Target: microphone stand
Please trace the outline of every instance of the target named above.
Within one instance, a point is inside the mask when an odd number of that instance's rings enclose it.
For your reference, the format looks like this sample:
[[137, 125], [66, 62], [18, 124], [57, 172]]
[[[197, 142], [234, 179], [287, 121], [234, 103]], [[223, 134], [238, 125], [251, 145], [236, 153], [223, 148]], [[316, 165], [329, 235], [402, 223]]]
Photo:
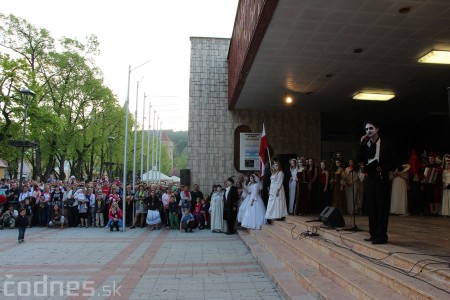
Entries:
[[356, 222], [356, 218], [355, 199], [355, 190], [354, 186], [355, 186], [353, 177], [354, 169], [352, 169], [351, 173], [352, 191], [352, 196], [353, 214], [353, 225], [352, 227], [343, 229], [345, 231], [350, 231], [354, 232], [363, 231], [357, 227]]

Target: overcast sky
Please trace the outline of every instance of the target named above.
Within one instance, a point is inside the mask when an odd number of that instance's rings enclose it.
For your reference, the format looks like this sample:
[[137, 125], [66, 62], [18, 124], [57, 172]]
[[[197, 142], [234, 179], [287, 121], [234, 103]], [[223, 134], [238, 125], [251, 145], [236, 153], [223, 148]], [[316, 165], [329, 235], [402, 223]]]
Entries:
[[[187, 130], [188, 122], [190, 36], [231, 38], [238, 0], [113, 0], [106, 1], [96, 0], [63, 1], [59, 0], [11, 0], [2, 2], [0, 13], [11, 14], [25, 19], [36, 27], [48, 29], [55, 39], [65, 36], [84, 41], [86, 36], [93, 34], [98, 37], [100, 44], [100, 55], [97, 59], [97, 64], [103, 71], [105, 82], [118, 97], [120, 104], [126, 103], [128, 68], [130, 64], [132, 69], [149, 60], [151, 61], [131, 73], [130, 104], [130, 112], [135, 112], [137, 81], [143, 80], [139, 87], [138, 120], [142, 124], [142, 111], [149, 112], [149, 102], [151, 102], [162, 122], [162, 129]], [[143, 92], [148, 96], [145, 111], [143, 105]], [[153, 109], [152, 111], [150, 124], [153, 124]], [[145, 124], [146, 129], [148, 118]]]

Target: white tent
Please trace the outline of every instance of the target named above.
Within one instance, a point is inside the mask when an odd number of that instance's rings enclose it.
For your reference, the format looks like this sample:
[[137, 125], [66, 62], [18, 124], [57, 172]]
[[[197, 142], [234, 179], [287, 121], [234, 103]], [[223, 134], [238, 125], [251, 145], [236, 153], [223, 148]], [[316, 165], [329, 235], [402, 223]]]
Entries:
[[143, 174], [143, 178], [140, 180], [145, 181], [159, 181], [159, 180], [163, 181], [167, 181], [172, 180], [171, 177], [168, 176], [158, 171], [154, 170], [148, 172]]
[[180, 178], [174, 175], [170, 177], [173, 182], [178, 183], [180, 182]]

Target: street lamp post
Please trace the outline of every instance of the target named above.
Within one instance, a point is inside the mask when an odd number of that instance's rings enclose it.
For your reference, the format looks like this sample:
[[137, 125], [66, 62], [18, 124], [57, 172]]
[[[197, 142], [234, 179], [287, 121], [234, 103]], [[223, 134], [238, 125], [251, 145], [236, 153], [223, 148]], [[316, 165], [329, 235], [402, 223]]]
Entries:
[[113, 144], [115, 139], [114, 138], [113, 136], [108, 136], [108, 141], [110, 146], [109, 153], [109, 172], [110, 172], [109, 177], [112, 181], [113, 174], [112, 173], [112, 167], [114, 164], [114, 162], [112, 160], [112, 144]]
[[145, 135], [144, 137], [145, 125], [145, 113], [146, 97], [147, 97], [145, 93], [144, 92], [143, 110], [142, 109], [143, 115], [142, 120], [141, 139], [141, 154], [140, 173], [140, 177], [141, 183], [143, 182], [143, 178], [144, 162], [144, 141]]
[[125, 124], [124, 147], [124, 151], [123, 174], [123, 199], [122, 204], [123, 220], [123, 226], [122, 231], [125, 232], [125, 228], [126, 204], [126, 197], [127, 175], [127, 158], [128, 136], [128, 132], [129, 110], [129, 106], [130, 86], [130, 82], [131, 72], [144, 65], [148, 63], [150, 60], [147, 61], [138, 66], [133, 69], [131, 69], [131, 65], [129, 66], [128, 71], [128, 77], [127, 96], [125, 104], [125, 112], [126, 116], [125, 120]]
[[22, 88], [20, 91], [22, 101], [24, 105], [24, 113], [23, 128], [23, 132], [21, 150], [21, 165], [20, 170], [19, 187], [19, 191], [22, 191], [23, 175], [24, 156], [25, 146], [26, 123], [27, 119], [27, 115], [28, 105], [33, 101], [35, 97], [35, 93], [31, 90], [27, 88]]

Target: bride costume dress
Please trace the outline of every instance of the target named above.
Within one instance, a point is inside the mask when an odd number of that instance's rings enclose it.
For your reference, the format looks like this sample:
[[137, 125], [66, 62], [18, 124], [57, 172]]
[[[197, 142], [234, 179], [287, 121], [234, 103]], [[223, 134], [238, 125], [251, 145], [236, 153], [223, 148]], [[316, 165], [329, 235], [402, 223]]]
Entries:
[[294, 168], [291, 167], [290, 170], [291, 176], [289, 180], [289, 207], [288, 212], [291, 214], [295, 213], [294, 212], [294, 206], [296, 201], [297, 183], [297, 176], [298, 168], [297, 166]]
[[247, 204], [246, 210], [242, 220], [241, 226], [250, 229], [257, 229], [257, 230], [261, 229], [261, 226], [266, 223], [265, 214], [266, 213], [265, 206], [259, 193], [260, 189], [260, 185], [258, 180], [256, 176], [252, 175], [256, 182], [252, 183], [248, 186], [249, 198]]
[[[283, 184], [284, 175], [282, 171], [278, 171], [273, 173], [271, 177], [270, 176], [271, 181], [269, 193], [269, 198], [265, 218], [270, 220], [271, 219], [279, 219], [284, 217], [288, 215], [286, 204], [286, 199]], [[277, 191], [279, 192], [277, 197]]]
[[240, 205], [239, 206], [237, 218], [238, 223], [242, 223], [242, 220], [244, 215], [247, 208], [247, 204], [248, 204], [250, 198], [250, 194], [248, 190], [249, 186], [244, 184], [243, 187], [241, 198], [242, 199], [243, 199]]
[[391, 192], [391, 201], [390, 214], [408, 215], [408, 198], [407, 194], [408, 178], [408, 172], [410, 168], [410, 164], [404, 164], [402, 170], [395, 170], [393, 177]]

